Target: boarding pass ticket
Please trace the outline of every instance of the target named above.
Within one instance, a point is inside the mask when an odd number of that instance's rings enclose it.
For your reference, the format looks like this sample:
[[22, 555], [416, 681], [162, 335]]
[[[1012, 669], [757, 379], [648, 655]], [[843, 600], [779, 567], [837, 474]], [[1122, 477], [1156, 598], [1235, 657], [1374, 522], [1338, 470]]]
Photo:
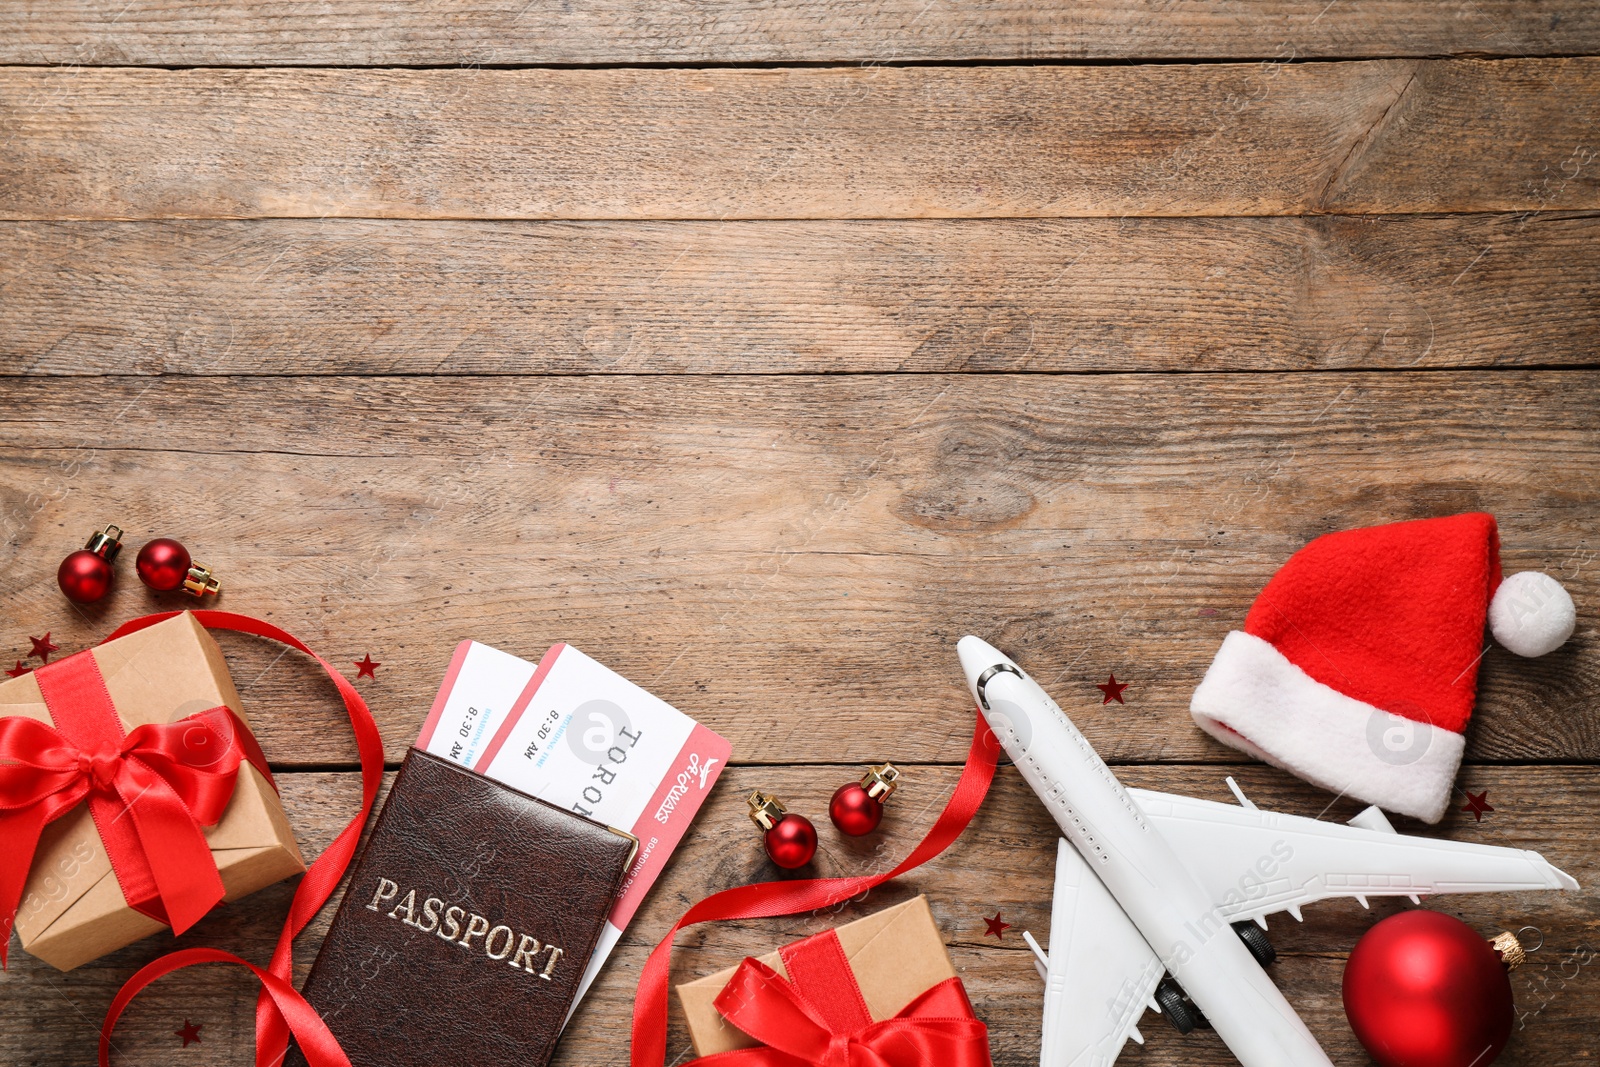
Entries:
[[417, 742], [417, 747], [470, 768], [504, 784], [633, 835], [640, 841], [637, 853], [592, 956], [573, 1004], [580, 1001], [687, 829], [730, 756], [730, 742], [568, 644], [555, 644], [536, 664], [472, 640], [459, 644]]

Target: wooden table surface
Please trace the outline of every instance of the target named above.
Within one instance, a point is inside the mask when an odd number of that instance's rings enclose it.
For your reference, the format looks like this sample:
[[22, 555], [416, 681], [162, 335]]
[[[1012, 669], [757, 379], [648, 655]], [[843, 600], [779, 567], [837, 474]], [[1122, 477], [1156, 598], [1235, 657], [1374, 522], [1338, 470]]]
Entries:
[[[1583, 619], [1571, 645], [1537, 662], [1489, 649], [1459, 789], [1487, 792], [1494, 812], [1401, 829], [1539, 850], [1585, 885], [1581, 892], [1438, 899], [1481, 932], [1537, 925], [1546, 945], [1514, 978], [1521, 1022], [1502, 1064], [1564, 1067], [1600, 1056], [1600, 861], [1600, 641], [1600, 7], [1591, 0], [1048, 0], [1036, 3], [606, 0], [572, 3], [0, 2], [0, 505], [5, 659], [42, 633], [74, 652], [128, 617], [171, 605], [134, 581], [131, 554], [149, 536], [178, 536], [221, 575], [224, 607], [281, 623], [346, 668], [368, 653], [383, 666], [362, 682], [394, 766], [416, 734], [455, 642], [468, 636], [529, 656], [567, 639], [732, 739], [735, 761], [562, 1042], [558, 1064], [623, 1064], [633, 990], [647, 949], [693, 899], [771, 874], [743, 808], [749, 789], [772, 790], [823, 824], [819, 873], [879, 870], [910, 850], [950, 792], [973, 721], [952, 643], [975, 631], [1038, 674], [1127, 783], [1224, 799], [1230, 773], [1264, 806], [1334, 819], [1358, 809], [1209, 741], [1187, 717], [1188, 694], [1273, 569], [1310, 538], [1333, 529], [1482, 508], [1500, 517], [1507, 570], [1550, 570], [1571, 589]], [[1006, 768], [973, 828], [942, 858], [836, 918], [926, 892], [1004, 1067], [1037, 1061], [1041, 988], [1019, 934], [1047, 935], [1055, 833], [1031, 792]], [[220, 910], [179, 942], [161, 935], [64, 975], [18, 952], [0, 982], [0, 1064], [91, 1064], [105, 1006], [128, 975], [175, 944], [219, 946], [265, 962], [293, 888], [283, 884]], [[316, 855], [358, 803], [353, 741], [314, 666], [255, 641], [222, 639], [304, 849]], [[119, 1065], [251, 1064], [253, 988], [242, 973], [200, 968], [169, 978], [134, 1004], [117, 1034]], [[1277, 980], [1340, 1066], [1367, 1063], [1344, 1020], [1338, 991], [1345, 954], [1386, 905], [1333, 902], [1274, 924]], [[831, 790], [886, 758], [904, 766], [906, 783], [878, 837], [844, 841], [824, 821]], [[674, 977], [696, 977], [834, 919], [810, 916], [697, 930], [682, 937]], [[59, 560], [107, 521], [129, 532], [117, 590], [99, 605], [75, 610], [53, 585]], [[1152, 1016], [1123, 1064], [1207, 1066], [1234, 1062], [1214, 1035], [1179, 1036]], [[326, 913], [298, 944], [302, 976], [326, 927]], [[1095, 682], [1128, 681], [1127, 704], [1103, 706]], [[998, 942], [981, 921], [998, 910], [1013, 928]], [[179, 1047], [184, 1022], [202, 1024], [200, 1046]]]

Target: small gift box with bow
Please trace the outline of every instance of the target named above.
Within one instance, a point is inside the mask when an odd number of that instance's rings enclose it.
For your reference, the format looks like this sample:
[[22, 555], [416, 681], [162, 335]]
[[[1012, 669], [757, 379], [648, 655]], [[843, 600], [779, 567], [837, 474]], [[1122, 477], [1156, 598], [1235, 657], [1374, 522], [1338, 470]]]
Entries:
[[898, 1067], [988, 1067], [990, 1060], [986, 1026], [975, 1017], [961, 982], [954, 971], [925, 898], [919, 897], [787, 946], [759, 959], [747, 958], [737, 967], [676, 987], [695, 1049], [710, 1067], [850, 1067], [859, 1063]]
[[222, 900], [233, 900], [306, 869], [259, 748], [251, 735], [219, 647], [192, 614], [186, 612], [0, 684], [0, 932], [7, 941], [13, 921], [25, 951], [66, 971], [169, 926], [180, 934]]

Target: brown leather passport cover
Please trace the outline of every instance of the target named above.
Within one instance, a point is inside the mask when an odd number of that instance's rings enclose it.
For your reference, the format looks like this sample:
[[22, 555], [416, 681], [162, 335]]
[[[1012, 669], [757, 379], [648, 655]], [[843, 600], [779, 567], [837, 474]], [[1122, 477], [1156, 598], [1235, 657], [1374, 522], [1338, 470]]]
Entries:
[[[413, 747], [399, 771], [303, 989], [357, 1067], [541, 1067], [550, 1058], [589, 958], [633, 855], [634, 839]], [[285, 1064], [305, 1064], [296, 1048]]]

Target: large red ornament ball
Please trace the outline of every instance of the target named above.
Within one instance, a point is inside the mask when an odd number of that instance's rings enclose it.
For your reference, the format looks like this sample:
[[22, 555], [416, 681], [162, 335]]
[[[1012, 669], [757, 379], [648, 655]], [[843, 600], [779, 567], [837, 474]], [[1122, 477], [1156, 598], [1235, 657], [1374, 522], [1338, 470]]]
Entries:
[[174, 539], [165, 537], [152, 540], [142, 547], [136, 559], [136, 569], [142, 582], [156, 591], [170, 591], [180, 588], [183, 584], [192, 563], [190, 553], [182, 544]]
[[861, 836], [876, 830], [882, 818], [884, 809], [882, 801], [871, 796], [861, 784], [853, 782], [840, 787], [832, 796], [829, 809], [830, 818], [840, 832], [852, 836]]
[[818, 841], [816, 831], [812, 823], [803, 816], [790, 813], [785, 815], [764, 834], [765, 849], [770, 859], [778, 866], [785, 869], [794, 869], [805, 866], [814, 856]]
[[113, 568], [109, 562], [94, 552], [81, 548], [65, 557], [58, 569], [58, 585], [68, 598], [78, 603], [89, 603], [101, 599], [109, 591], [113, 577]]
[[1506, 968], [1490, 943], [1461, 921], [1435, 911], [1417, 910], [1399, 913], [1374, 925], [1359, 941], [1349, 957], [1343, 979], [1343, 1000], [1347, 1016], [1358, 1039], [1380, 1067], [1489, 1067], [1508, 1041], [1514, 1019], [1513, 999]]

